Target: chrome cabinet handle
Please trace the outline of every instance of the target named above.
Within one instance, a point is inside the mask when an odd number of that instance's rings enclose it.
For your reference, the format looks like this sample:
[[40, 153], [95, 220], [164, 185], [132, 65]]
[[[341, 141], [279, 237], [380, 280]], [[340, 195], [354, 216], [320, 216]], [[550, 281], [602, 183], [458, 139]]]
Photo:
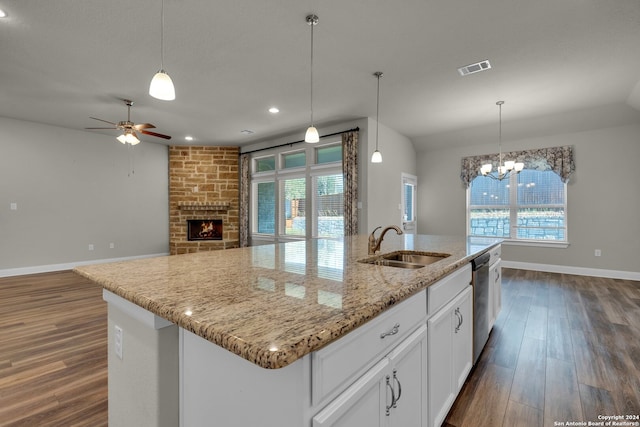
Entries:
[[386, 386], [391, 390], [391, 394], [392, 400], [390, 405], [386, 406], [386, 413], [385, 411], [386, 416], [390, 416], [390, 410], [395, 404], [396, 400], [395, 393], [393, 387], [390, 383], [390, 376], [386, 374]]
[[457, 334], [461, 327], [463, 322], [463, 318], [461, 313], [459, 307], [455, 309], [455, 314], [458, 319], [458, 323], [455, 328], [455, 334], [456, 332]]
[[381, 333], [380, 338], [383, 339], [387, 336], [389, 336], [397, 334], [399, 332], [400, 324], [398, 323], [396, 323], [391, 330]]
[[400, 324], [398, 323], [396, 323], [391, 330], [381, 333], [380, 338], [383, 339], [387, 336], [389, 336], [397, 334], [399, 332]]
[[402, 391], [401, 383], [397, 377], [397, 371], [395, 368], [393, 371], [393, 376], [394, 382], [397, 382], [398, 386], [398, 394], [393, 403], [393, 408], [396, 408], [399, 401], [401, 397]]

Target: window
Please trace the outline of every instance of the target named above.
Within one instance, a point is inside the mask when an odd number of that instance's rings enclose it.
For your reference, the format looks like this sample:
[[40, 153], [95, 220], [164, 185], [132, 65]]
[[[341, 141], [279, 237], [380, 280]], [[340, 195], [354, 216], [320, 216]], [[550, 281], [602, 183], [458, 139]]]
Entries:
[[519, 174], [513, 175], [502, 181], [480, 176], [474, 178], [468, 191], [468, 235], [473, 236], [486, 236], [503, 238], [515, 241], [567, 242], [566, 186], [557, 174], [551, 171], [524, 170]]
[[336, 237], [344, 235], [344, 198], [342, 164], [342, 145], [339, 137], [313, 145], [306, 145], [301, 149], [293, 150], [288, 147], [279, 150], [275, 149], [266, 155], [252, 157], [251, 196], [251, 233], [253, 238], [278, 241], [304, 238], [308, 236], [317, 237]]

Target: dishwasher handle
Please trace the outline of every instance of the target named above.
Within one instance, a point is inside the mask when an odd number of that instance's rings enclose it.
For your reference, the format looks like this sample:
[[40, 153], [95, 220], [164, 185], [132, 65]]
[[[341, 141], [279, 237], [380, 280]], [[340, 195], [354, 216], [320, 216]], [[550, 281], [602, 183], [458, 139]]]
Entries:
[[491, 256], [489, 252], [486, 252], [472, 260], [472, 271], [476, 271], [488, 264]]

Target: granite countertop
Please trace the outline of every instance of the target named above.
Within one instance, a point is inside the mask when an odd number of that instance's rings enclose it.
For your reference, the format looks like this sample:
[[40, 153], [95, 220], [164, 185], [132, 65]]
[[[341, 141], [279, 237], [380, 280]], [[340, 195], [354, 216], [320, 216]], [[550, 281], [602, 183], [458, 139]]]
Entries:
[[420, 291], [499, 243], [500, 239], [477, 239], [460, 237], [396, 235], [392, 230], [384, 238], [380, 253], [408, 250], [452, 254], [443, 260], [416, 270], [359, 263], [358, 260], [372, 258], [367, 253], [368, 236], [362, 235], [339, 239], [315, 239], [279, 244], [153, 258], [78, 267], [73, 271], [101, 285], [105, 289], [264, 368], [281, 368], [341, 337], [399, 302]]

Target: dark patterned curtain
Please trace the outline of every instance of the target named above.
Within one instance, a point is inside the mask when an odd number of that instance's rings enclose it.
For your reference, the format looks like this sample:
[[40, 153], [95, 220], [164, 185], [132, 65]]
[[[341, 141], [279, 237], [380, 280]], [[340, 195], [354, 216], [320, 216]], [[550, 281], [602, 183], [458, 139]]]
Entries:
[[[503, 153], [503, 160], [513, 160], [517, 162], [524, 162], [524, 169], [529, 169], [543, 171], [552, 171], [559, 175], [564, 183], [568, 182], [571, 174], [575, 171], [575, 163], [574, 159], [573, 146], [563, 146], [520, 151], [515, 151]], [[499, 162], [499, 153], [492, 154], [466, 157], [462, 158], [461, 165], [461, 172], [460, 176], [465, 188], [468, 188], [472, 180], [481, 174], [480, 169], [482, 165], [491, 162], [493, 166], [493, 170], [496, 170]]]
[[358, 214], [357, 210], [358, 190], [358, 161], [357, 157], [358, 143], [358, 130], [342, 133], [343, 157], [344, 202], [344, 235], [347, 236], [358, 234]]
[[239, 246], [244, 247], [248, 246], [249, 238], [249, 206], [250, 172], [250, 154], [242, 154], [240, 157], [240, 190], [239, 213]]

